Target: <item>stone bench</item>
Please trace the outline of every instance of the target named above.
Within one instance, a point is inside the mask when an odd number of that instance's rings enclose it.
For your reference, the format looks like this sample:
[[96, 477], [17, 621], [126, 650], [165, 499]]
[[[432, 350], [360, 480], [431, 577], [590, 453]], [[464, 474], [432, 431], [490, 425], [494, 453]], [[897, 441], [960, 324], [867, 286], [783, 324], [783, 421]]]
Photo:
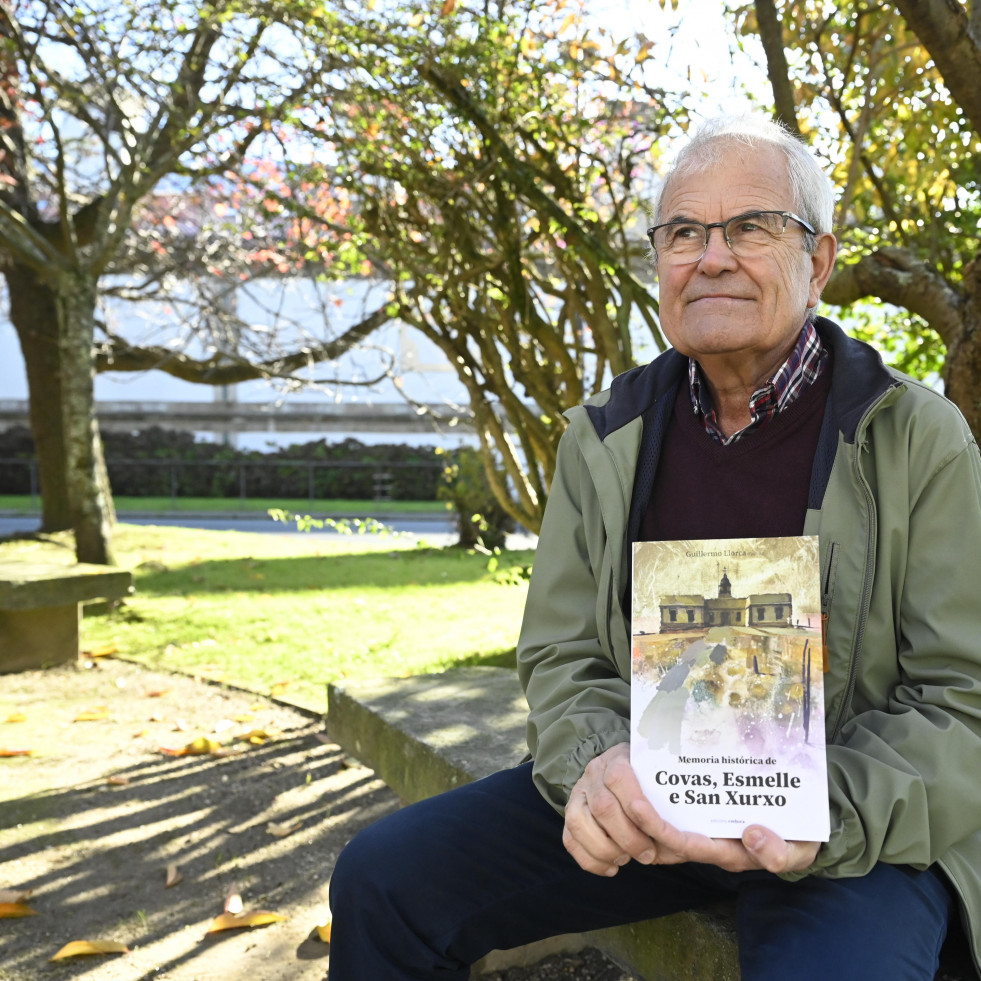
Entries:
[[[328, 727], [331, 738], [350, 754], [367, 765], [407, 804], [447, 790], [519, 762], [526, 755], [525, 726], [527, 707], [514, 671], [498, 668], [463, 668], [436, 675], [330, 684], [328, 688]], [[644, 981], [739, 981], [739, 971], [732, 911], [727, 905], [709, 910], [692, 912], [580, 935], [561, 937], [514, 951], [492, 953], [475, 967], [474, 974], [535, 962], [550, 953], [592, 947], [602, 951]], [[976, 981], [963, 936], [958, 932], [956, 939], [946, 947], [943, 967], [936, 981]]]
[[0, 673], [28, 670], [74, 661], [79, 656], [79, 626], [82, 605], [85, 601], [101, 599], [116, 600], [128, 594], [133, 586], [131, 572], [105, 566], [84, 564], [62, 565], [0, 560]]

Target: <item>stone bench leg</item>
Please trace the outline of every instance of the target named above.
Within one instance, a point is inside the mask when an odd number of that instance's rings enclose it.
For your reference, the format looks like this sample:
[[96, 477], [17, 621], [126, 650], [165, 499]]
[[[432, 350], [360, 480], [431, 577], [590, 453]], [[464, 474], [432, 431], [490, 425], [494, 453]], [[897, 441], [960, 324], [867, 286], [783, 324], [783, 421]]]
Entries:
[[67, 605], [28, 610], [0, 610], [0, 673], [35, 669], [75, 661], [79, 653], [79, 636], [80, 604], [72, 603]]

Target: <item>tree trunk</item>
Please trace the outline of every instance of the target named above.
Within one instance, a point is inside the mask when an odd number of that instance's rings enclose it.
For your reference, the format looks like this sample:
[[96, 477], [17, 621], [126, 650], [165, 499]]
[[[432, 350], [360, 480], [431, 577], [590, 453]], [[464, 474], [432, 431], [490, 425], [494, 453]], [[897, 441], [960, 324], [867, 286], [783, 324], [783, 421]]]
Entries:
[[96, 276], [77, 270], [63, 270], [56, 274], [57, 317], [61, 363], [62, 421], [65, 446], [65, 466], [77, 561], [101, 564], [115, 564], [111, 547], [111, 507], [106, 484], [100, 471], [102, 452], [95, 412], [93, 347], [95, 312], [98, 285]]
[[965, 266], [963, 281], [961, 285], [962, 297], [959, 308], [963, 318], [955, 339], [948, 340], [944, 369], [945, 394], [962, 410], [976, 438], [981, 439], [981, 388], [978, 383], [981, 378], [981, 257]]
[[50, 286], [40, 282], [31, 268], [12, 262], [4, 270], [10, 301], [10, 319], [17, 333], [26, 368], [29, 397], [29, 415], [38, 466], [42, 507], [42, 530], [49, 532], [69, 529], [72, 524], [65, 467], [66, 453], [63, 427], [61, 351], [58, 341], [58, 326], [56, 297]]

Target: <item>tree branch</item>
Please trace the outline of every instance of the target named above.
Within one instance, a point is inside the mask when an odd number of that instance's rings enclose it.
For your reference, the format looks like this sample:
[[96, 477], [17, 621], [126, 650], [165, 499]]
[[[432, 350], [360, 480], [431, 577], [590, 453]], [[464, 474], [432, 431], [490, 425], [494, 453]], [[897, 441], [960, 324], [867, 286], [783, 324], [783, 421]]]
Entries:
[[[896, 0], [896, 7], [927, 50], [943, 77], [944, 83], [971, 123], [976, 133], [981, 133], [981, 39], [976, 31], [972, 32], [966, 5], [955, 0]], [[973, 7], [978, 8], [980, 0], [974, 0]]]
[[786, 57], [781, 24], [773, 0], [755, 0], [755, 5], [759, 34], [765, 53], [767, 64], [767, 75], [773, 91], [777, 120], [782, 123], [792, 132], [800, 137], [793, 86], [790, 80], [789, 66]]
[[839, 267], [823, 291], [822, 300], [833, 305], [846, 306], [865, 297], [875, 297], [891, 304], [902, 307], [919, 316], [934, 330], [949, 348], [962, 328], [962, 296], [937, 271], [918, 259], [908, 249], [884, 248], [860, 258], [859, 262]]
[[295, 372], [311, 364], [336, 359], [354, 347], [382, 325], [398, 315], [398, 311], [391, 312], [387, 303], [331, 342], [305, 348], [289, 355], [260, 362], [249, 362], [244, 359], [234, 359], [224, 352], [205, 359], [195, 359], [182, 352], [158, 346], [137, 347], [114, 335], [109, 342], [95, 353], [96, 371], [129, 372], [159, 370], [186, 381], [214, 385], [224, 385], [259, 379], [291, 377]]

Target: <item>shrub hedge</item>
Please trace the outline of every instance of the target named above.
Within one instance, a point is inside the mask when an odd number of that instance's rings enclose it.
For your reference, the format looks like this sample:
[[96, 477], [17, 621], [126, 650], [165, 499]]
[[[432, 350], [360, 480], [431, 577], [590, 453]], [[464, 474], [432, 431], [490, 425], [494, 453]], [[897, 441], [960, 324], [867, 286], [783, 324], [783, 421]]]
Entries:
[[[154, 427], [137, 432], [104, 432], [103, 439], [111, 488], [118, 496], [242, 497], [373, 500], [382, 489], [391, 500], [435, 500], [445, 467], [456, 451], [442, 454], [429, 447], [413, 447], [400, 444], [365, 445], [353, 437], [332, 444], [323, 439], [264, 452], [237, 450], [220, 443], [196, 441], [193, 434]], [[0, 432], [0, 460], [33, 460], [33, 439], [27, 427], [12, 427]], [[0, 494], [25, 494], [31, 491], [28, 466], [0, 465]]]

